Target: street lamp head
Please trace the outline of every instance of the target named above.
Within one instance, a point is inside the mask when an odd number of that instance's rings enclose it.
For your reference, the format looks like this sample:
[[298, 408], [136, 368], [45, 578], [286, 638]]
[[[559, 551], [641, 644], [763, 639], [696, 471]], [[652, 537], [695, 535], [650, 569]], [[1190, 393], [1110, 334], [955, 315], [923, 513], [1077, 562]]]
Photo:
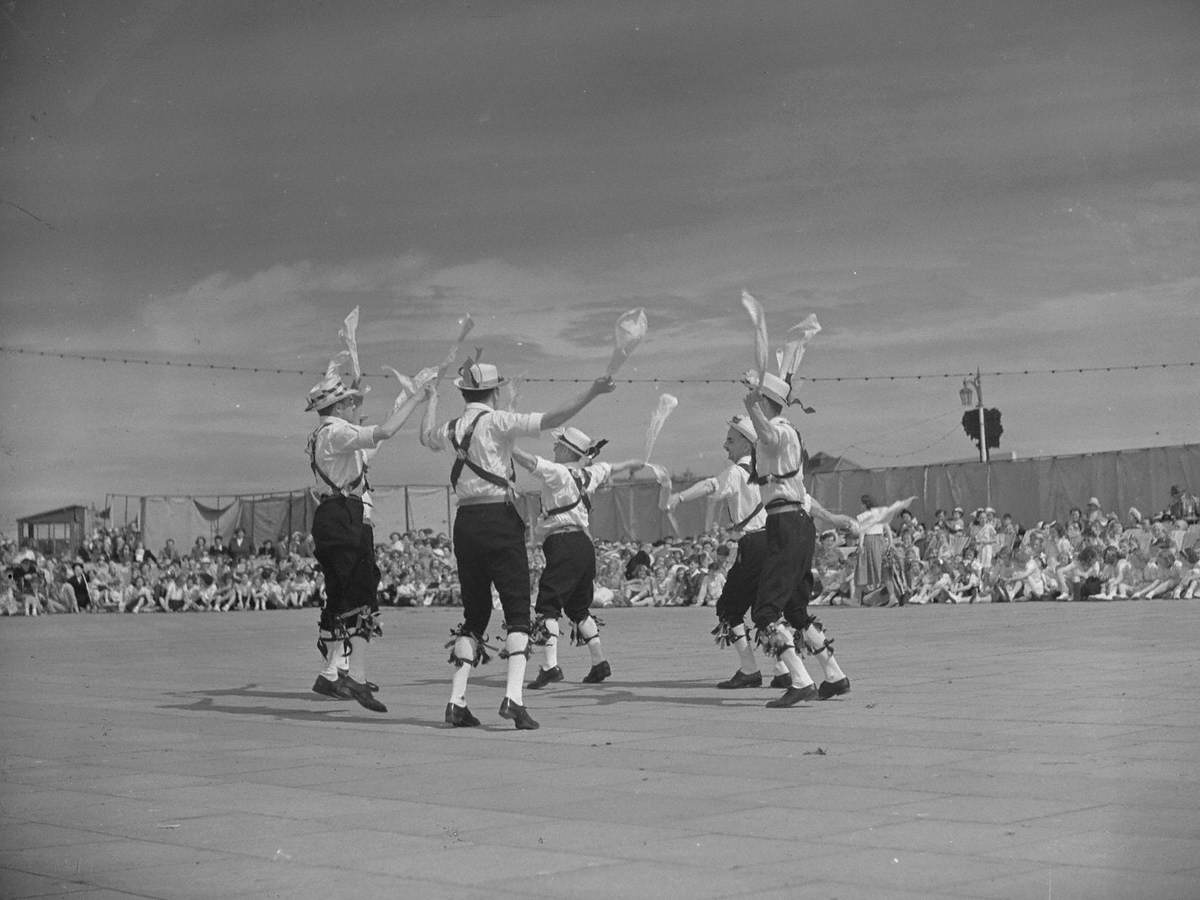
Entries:
[[964, 379], [962, 388], [958, 391], [963, 406], [968, 408], [973, 405], [973, 389], [969, 379]]

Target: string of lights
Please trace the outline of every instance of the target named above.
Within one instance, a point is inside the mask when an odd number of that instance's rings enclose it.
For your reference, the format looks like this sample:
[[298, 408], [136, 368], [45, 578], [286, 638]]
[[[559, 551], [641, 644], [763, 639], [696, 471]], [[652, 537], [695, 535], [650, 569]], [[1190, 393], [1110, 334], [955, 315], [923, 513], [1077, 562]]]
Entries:
[[857, 449], [861, 450], [874, 458], [891, 459], [899, 459], [911, 457], [933, 448], [954, 436], [961, 433], [961, 427], [957, 422], [952, 428], [923, 446], [897, 453], [874, 450], [867, 446], [871, 441], [872, 437], [849, 444], [841, 451], [841, 455], [846, 455], [850, 450]]
[[[320, 374], [318, 370], [187, 361], [126, 356], [113, 353], [91, 354], [36, 350], [18, 347], [0, 346], [0, 353], [110, 364], [156, 366], [184, 369], [315, 376]], [[1146, 371], [1199, 367], [1199, 361], [1180, 361], [1130, 364], [1117, 366], [1063, 367], [982, 371], [982, 375], [993, 377], [1012, 377]], [[880, 374], [804, 377], [806, 383], [873, 382], [895, 382], [962, 378], [962, 372], [940, 372], [908, 374]], [[635, 384], [741, 384], [741, 378], [664, 377], [614, 378], [618, 383]], [[590, 383], [594, 379], [562, 377], [523, 377], [522, 381], [529, 383]], [[365, 379], [386, 378], [383, 374], [364, 373]]]

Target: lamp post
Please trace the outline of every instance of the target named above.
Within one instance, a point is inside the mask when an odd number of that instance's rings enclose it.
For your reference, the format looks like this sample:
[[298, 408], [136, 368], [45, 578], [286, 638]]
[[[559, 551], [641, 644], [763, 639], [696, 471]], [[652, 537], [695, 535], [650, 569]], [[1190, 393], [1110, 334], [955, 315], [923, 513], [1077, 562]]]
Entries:
[[962, 387], [959, 392], [963, 407], [970, 408], [974, 398], [979, 420], [979, 432], [980, 436], [979, 447], [979, 462], [988, 462], [990, 456], [988, 451], [982, 390], [981, 374], [978, 368], [973, 378], [969, 376], [964, 378]]

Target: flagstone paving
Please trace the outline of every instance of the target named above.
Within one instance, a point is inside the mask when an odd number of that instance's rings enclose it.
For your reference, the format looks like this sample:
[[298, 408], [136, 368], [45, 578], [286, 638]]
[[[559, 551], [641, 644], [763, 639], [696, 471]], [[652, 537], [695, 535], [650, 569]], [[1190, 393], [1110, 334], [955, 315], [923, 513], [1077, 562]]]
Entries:
[[589, 666], [586, 650], [563, 646], [559, 656], [568, 680], [525, 696], [541, 730], [520, 733], [496, 714], [505, 684], [499, 659], [475, 673], [467, 698], [483, 727], [448, 730], [442, 722], [450, 672], [443, 645], [460, 616], [451, 608], [387, 610], [384, 640], [371, 646], [370, 671], [390, 712], [380, 715], [308, 691], [317, 670], [314, 611], [0, 619], [0, 898], [418, 897], [425, 898], [1050, 898], [1198, 898], [1200, 883], [1200, 602], [1147, 602], [820, 610], [854, 688], [842, 699], [781, 710], [764, 708], [773, 690], [717, 691], [712, 685], [734, 671], [737, 657], [711, 643], [712, 608], [603, 610], [614, 676], [600, 686], [579, 683]]

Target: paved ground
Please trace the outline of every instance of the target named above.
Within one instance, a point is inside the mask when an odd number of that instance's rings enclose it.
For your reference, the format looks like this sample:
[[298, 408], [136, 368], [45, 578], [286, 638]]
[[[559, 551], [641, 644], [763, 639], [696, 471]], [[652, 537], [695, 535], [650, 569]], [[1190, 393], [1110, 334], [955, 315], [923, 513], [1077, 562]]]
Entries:
[[371, 671], [391, 712], [379, 715], [307, 692], [316, 671], [315, 612], [51, 617], [0, 621], [0, 779], [0, 896], [138, 897], [795, 898], [1198, 898], [1200, 888], [1200, 602], [1147, 602], [822, 610], [854, 689], [845, 699], [782, 710], [764, 708], [774, 690], [718, 692], [710, 685], [736, 668], [735, 656], [710, 644], [711, 609], [617, 609], [604, 614], [613, 679], [597, 687], [577, 683], [588, 667], [584, 650], [565, 647], [561, 657], [569, 682], [527, 696], [541, 730], [519, 733], [495, 714], [503, 692], [503, 665], [496, 660], [473, 680], [468, 700], [485, 727], [450, 731], [441, 725], [450, 671], [442, 645], [458, 616], [450, 609], [388, 610]]

